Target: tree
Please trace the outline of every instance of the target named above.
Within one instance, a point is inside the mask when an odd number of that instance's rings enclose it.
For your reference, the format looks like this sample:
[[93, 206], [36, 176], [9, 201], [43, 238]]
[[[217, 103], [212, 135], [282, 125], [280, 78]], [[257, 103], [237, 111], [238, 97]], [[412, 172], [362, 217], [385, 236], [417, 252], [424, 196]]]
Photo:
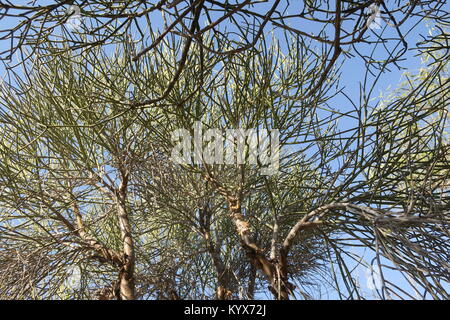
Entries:
[[[363, 37], [368, 29], [362, 14], [371, 2], [336, 1], [332, 10], [316, 1], [305, 2], [300, 19], [311, 15], [325, 24], [323, 34], [312, 36], [284, 24], [277, 0], [264, 15], [246, 8], [250, 3], [232, 5], [196, 0], [181, 13], [175, 8], [185, 2], [174, 2], [168, 10], [164, 1], [154, 6], [132, 1], [118, 4], [114, 15], [105, 14], [102, 5], [82, 7], [89, 22], [112, 18], [97, 30], [106, 30], [105, 35], [77, 33], [65, 44], [22, 24], [15, 30], [27, 30], [20, 39], [31, 40], [39, 35], [45, 41], [31, 45], [32, 54], [23, 61], [24, 74], [9, 70], [13, 78], [2, 85], [0, 123], [2, 130], [0, 176], [1, 243], [2, 267], [5, 271], [0, 279], [0, 291], [3, 298], [85, 298], [116, 299], [253, 298], [259, 292], [270, 292], [275, 299], [312, 298], [317, 292], [313, 287], [330, 283], [342, 298], [364, 298], [351, 270], [352, 260], [364, 265], [361, 255], [351, 248], [362, 246], [373, 251], [375, 264], [383, 271], [389, 262], [424, 290], [423, 297], [449, 298], [443, 281], [448, 281], [449, 174], [447, 60], [437, 58], [424, 73], [410, 80], [405, 95], [399, 90], [381, 105], [371, 107], [366, 99], [347, 112], [334, 105], [333, 97], [340, 92], [336, 64], [344, 49], [368, 41]], [[142, 39], [142, 54], [130, 55], [135, 45], [128, 34], [148, 13], [159, 10], [173, 15], [173, 23], [157, 35], [152, 33], [150, 46]], [[242, 26], [243, 39], [220, 31], [222, 21], [228, 18], [237, 29], [240, 25], [233, 17], [253, 16], [261, 23]], [[52, 22], [65, 1], [49, 7], [21, 7], [8, 4], [5, 9], [47, 14], [41, 25]], [[226, 153], [234, 147], [243, 151], [242, 162], [236, 154], [230, 163], [209, 160], [221, 159], [217, 143], [230, 128], [238, 136], [225, 139]], [[382, 298], [411, 296], [382, 275], [382, 285], [378, 293]], [[439, 23], [442, 12], [421, 11], [430, 1], [422, 1], [419, 13], [415, 3], [397, 9], [408, 19], [426, 12]], [[177, 131], [193, 149], [183, 161], [173, 162]], [[399, 62], [400, 55], [388, 57], [378, 64], [361, 54], [369, 63], [368, 73]], [[269, 147], [269, 162], [253, 154], [255, 144]], [[342, 21], [358, 15], [354, 33], [346, 32]], [[422, 54], [446, 54], [443, 40]], [[200, 128], [213, 134], [198, 145], [194, 142]], [[213, 7], [222, 8], [223, 16], [213, 21], [209, 14]], [[263, 32], [268, 23], [282, 29], [271, 35]], [[76, 274], [81, 279], [77, 288], [67, 282]], [[396, 26], [400, 44], [405, 41], [400, 31], [402, 20]], [[85, 39], [89, 36], [97, 40], [76, 44], [75, 38]], [[335, 40], [325, 38], [330, 26]], [[315, 40], [325, 46], [319, 52], [314, 45]], [[201, 30], [201, 17], [210, 23]], [[19, 42], [13, 48], [20, 50], [27, 46]], [[425, 45], [437, 39], [431, 34]], [[108, 42], [117, 42], [113, 52]], [[388, 15], [395, 13], [383, 4]], [[250, 135], [253, 139], [240, 139], [242, 135]]]

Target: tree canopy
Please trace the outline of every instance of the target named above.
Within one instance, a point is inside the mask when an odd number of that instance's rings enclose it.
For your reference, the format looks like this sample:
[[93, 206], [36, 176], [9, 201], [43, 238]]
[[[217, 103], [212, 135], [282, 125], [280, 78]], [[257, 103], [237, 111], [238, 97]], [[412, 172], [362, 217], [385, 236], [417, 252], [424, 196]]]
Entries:
[[[355, 273], [359, 266], [377, 271], [376, 297], [383, 299], [449, 299], [450, 274], [449, 227], [450, 221], [449, 72], [449, 22], [444, 1], [245, 1], [129, 1], [36, 1], [32, 4], [0, 3], [0, 19], [6, 22], [0, 38], [10, 44], [1, 54], [7, 73], [0, 90], [0, 299], [242, 299], [268, 297], [276, 299], [315, 299], [332, 295], [342, 299], [368, 299]], [[379, 97], [374, 97], [378, 78], [403, 64], [413, 53], [422, 57], [421, 69], [403, 74], [404, 81]], [[360, 81], [359, 99], [340, 81], [351, 74]], [[351, 60], [363, 61], [365, 70], [358, 75], [345, 63]], [[383, 25], [381, 31], [372, 25], [376, 8]], [[389, 274], [401, 274], [409, 286], [399, 285]], [[418, 31], [421, 42], [411, 43], [407, 34]], [[174, 161], [174, 153], [182, 148], [185, 161]], [[424, 20], [432, 26], [425, 30]]]

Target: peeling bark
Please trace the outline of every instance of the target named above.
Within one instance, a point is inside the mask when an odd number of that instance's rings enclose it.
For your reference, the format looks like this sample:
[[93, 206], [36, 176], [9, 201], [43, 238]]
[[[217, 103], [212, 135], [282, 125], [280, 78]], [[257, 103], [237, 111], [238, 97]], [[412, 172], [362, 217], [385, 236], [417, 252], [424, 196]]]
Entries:
[[119, 274], [120, 296], [121, 300], [131, 300], [135, 299], [135, 290], [134, 275], [135, 259], [133, 239], [132, 238], [129, 217], [126, 207], [126, 191], [128, 179], [127, 175], [123, 175], [121, 184], [118, 191], [117, 198], [117, 211], [123, 247], [123, 263]]
[[288, 300], [294, 286], [288, 282], [287, 265], [287, 256], [282, 252], [280, 252], [280, 260], [274, 259], [268, 259], [265, 255], [262, 249], [257, 246], [251, 238], [250, 225], [248, 221], [246, 221], [241, 212], [241, 205], [239, 199], [227, 196], [227, 199], [231, 213], [229, 214], [235, 225], [243, 246], [247, 254], [255, 268], [262, 271], [269, 281], [269, 289], [277, 300]]
[[230, 211], [229, 215], [235, 226], [243, 247], [252, 264], [257, 270], [261, 270], [268, 280], [270, 284], [269, 289], [273, 294], [275, 299], [282, 300], [288, 300], [290, 295], [295, 287], [288, 280], [287, 257], [287, 251], [280, 251], [280, 260], [267, 258], [262, 249], [258, 247], [251, 237], [250, 224], [246, 220], [242, 214], [241, 206], [241, 202], [239, 198], [232, 195], [230, 191], [225, 188], [214, 178], [209, 174], [204, 178], [213, 184], [218, 192], [220, 194], [225, 198], [228, 204]]

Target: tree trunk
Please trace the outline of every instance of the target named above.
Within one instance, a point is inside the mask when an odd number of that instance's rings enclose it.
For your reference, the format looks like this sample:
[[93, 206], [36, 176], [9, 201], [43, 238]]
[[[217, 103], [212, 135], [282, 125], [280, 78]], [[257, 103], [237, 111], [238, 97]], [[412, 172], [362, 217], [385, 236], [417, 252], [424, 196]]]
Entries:
[[229, 275], [229, 271], [225, 266], [220, 256], [220, 253], [218, 249], [212, 241], [211, 236], [210, 229], [209, 225], [201, 225], [203, 237], [204, 237], [208, 250], [209, 254], [211, 255], [212, 261], [216, 271], [217, 278], [216, 299], [221, 300], [227, 300], [231, 298], [232, 292], [229, 287], [230, 279]]
[[280, 253], [280, 261], [273, 259], [268, 259], [265, 255], [262, 249], [258, 247], [251, 237], [250, 224], [242, 215], [241, 202], [239, 198], [233, 195], [214, 178], [209, 174], [205, 176], [206, 180], [211, 182], [215, 186], [217, 191], [225, 198], [228, 204], [230, 212], [230, 216], [236, 228], [236, 230], [240, 238], [242, 246], [246, 251], [246, 253], [256, 270], [261, 270], [268, 280], [270, 284], [269, 289], [273, 294], [275, 299], [282, 300], [288, 300], [291, 293], [294, 287], [288, 280], [287, 261], [287, 251], [282, 250]]
[[125, 177], [120, 185], [117, 200], [117, 209], [119, 224], [123, 246], [123, 264], [119, 274], [120, 298], [123, 300], [135, 300], [135, 293], [134, 272], [135, 260], [134, 247], [128, 213], [126, 209], [126, 196], [127, 178]]
[[262, 249], [257, 246], [251, 238], [250, 233], [250, 225], [244, 218], [241, 212], [241, 205], [239, 199], [228, 197], [228, 203], [231, 211], [230, 215], [240, 236], [242, 245], [255, 268], [261, 270], [267, 278], [270, 284], [269, 289], [273, 294], [275, 299], [282, 300], [288, 300], [291, 293], [294, 287], [288, 280], [287, 265], [287, 256], [284, 251], [280, 252], [280, 261], [273, 259], [268, 259], [265, 255]]

